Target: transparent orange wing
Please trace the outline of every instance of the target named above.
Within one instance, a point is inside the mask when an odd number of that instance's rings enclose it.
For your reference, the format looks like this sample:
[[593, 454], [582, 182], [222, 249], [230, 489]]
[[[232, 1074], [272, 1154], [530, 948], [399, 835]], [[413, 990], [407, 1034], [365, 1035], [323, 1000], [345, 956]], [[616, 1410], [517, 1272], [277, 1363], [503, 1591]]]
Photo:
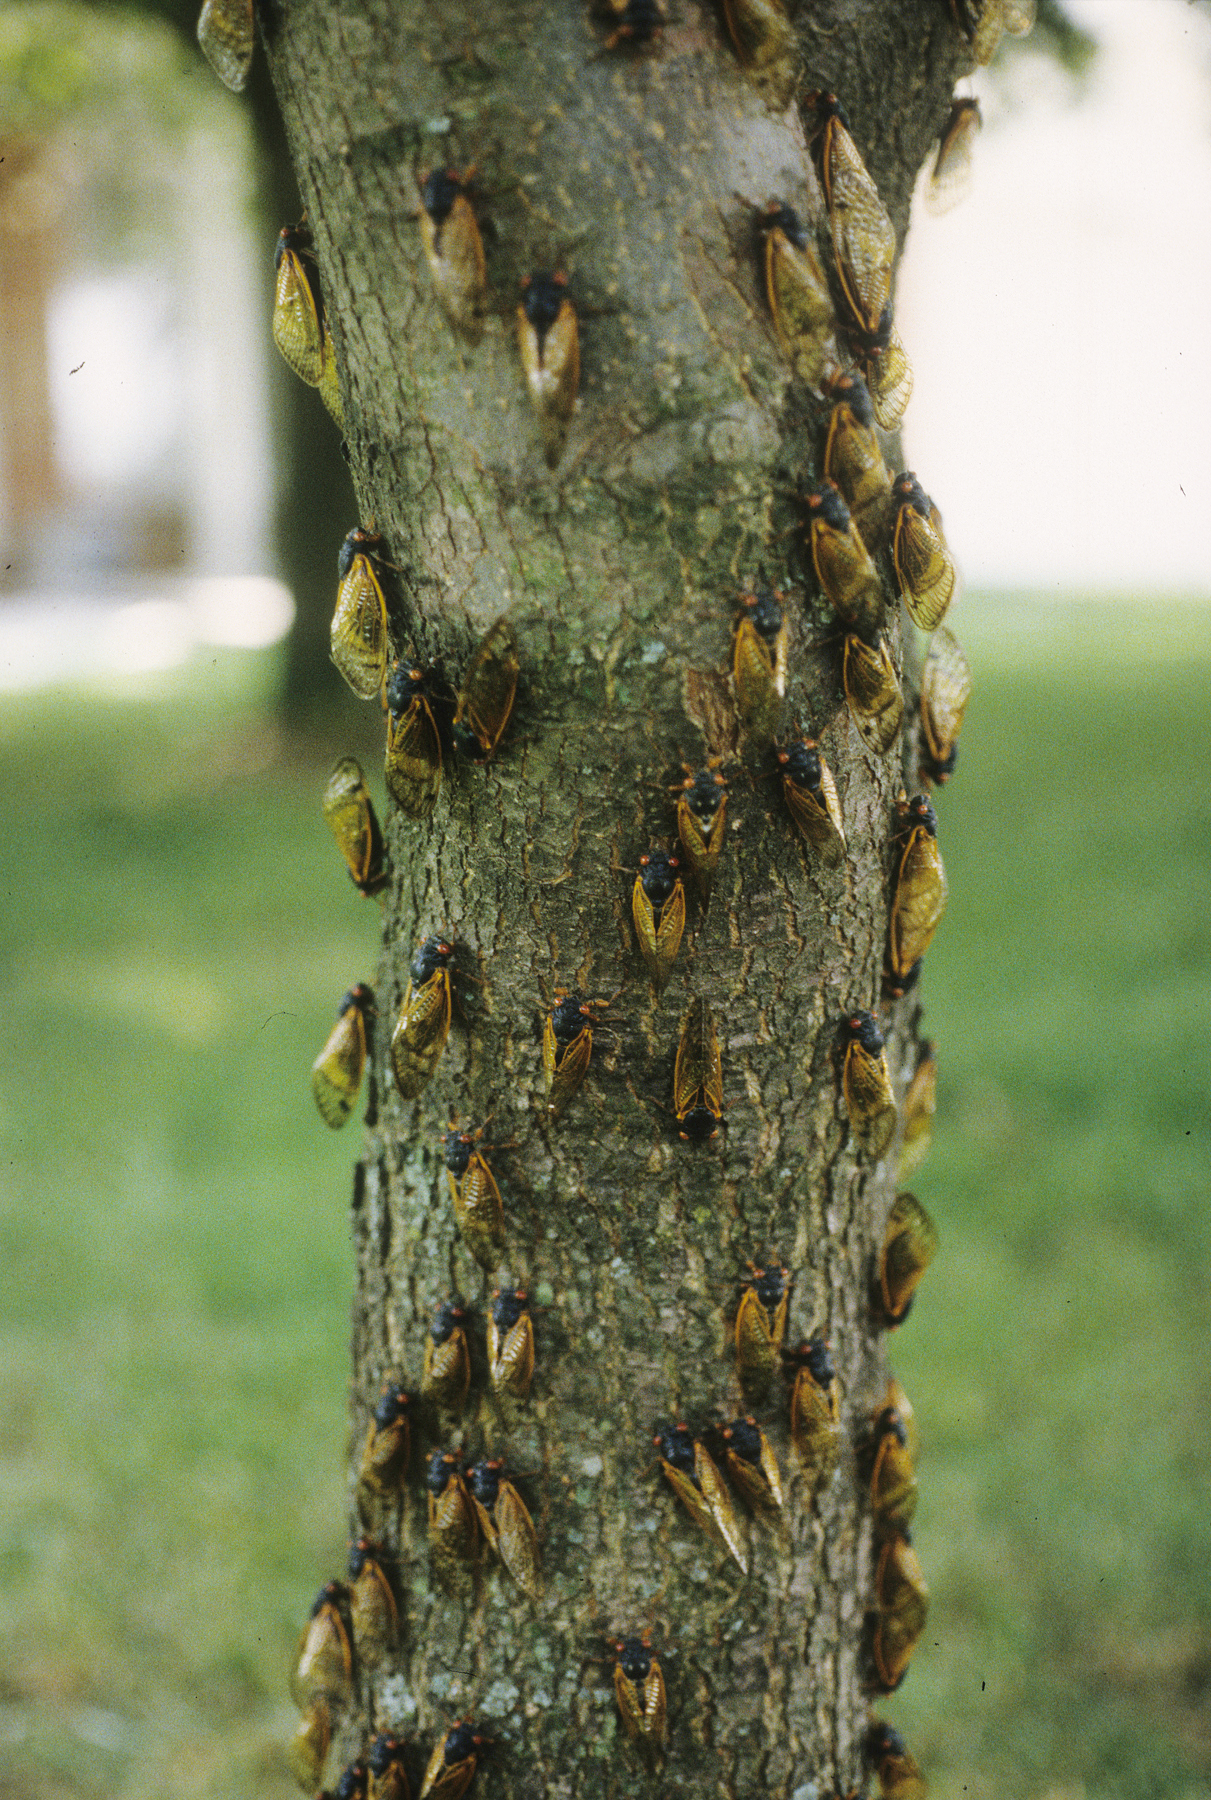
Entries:
[[391, 1055], [397, 1086], [404, 1099], [416, 1099], [431, 1079], [443, 1052], [451, 1023], [451, 991], [448, 971], [440, 969], [415, 991], [410, 981], [391, 1041]]
[[231, 91], [242, 92], [246, 86], [255, 46], [253, 0], [204, 0], [197, 26], [197, 41], [218, 77]]
[[316, 1105], [325, 1123], [333, 1130], [343, 1126], [354, 1109], [364, 1076], [367, 1051], [364, 1016], [360, 1007], [351, 1004], [339, 1018], [312, 1068], [312, 1090]]
[[340, 583], [330, 634], [331, 659], [355, 694], [364, 699], [375, 698], [380, 692], [385, 678], [390, 651], [388, 616], [385, 595], [372, 563], [365, 554], [357, 554]]
[[885, 753], [898, 738], [903, 718], [903, 696], [885, 641], [880, 637], [878, 649], [873, 650], [859, 638], [851, 634], [845, 640], [843, 667], [844, 690], [855, 725], [869, 748], [878, 753]]
[[844, 292], [856, 319], [869, 331], [876, 331], [890, 296], [896, 241], [895, 230], [851, 135], [835, 116], [826, 124], [822, 163], [829, 220], [838, 272]]
[[277, 271], [272, 322], [272, 332], [275, 343], [290, 368], [308, 385], [318, 387], [323, 377], [325, 352], [324, 334], [316, 301], [303, 260], [294, 249], [283, 248]]
[[894, 429], [900, 422], [911, 397], [913, 386], [913, 372], [903, 344], [894, 325], [887, 347], [881, 354], [869, 356], [863, 361], [863, 371], [870, 393], [876, 421], [886, 430]]
[[848, 1045], [845, 1058], [843, 1087], [847, 1111], [854, 1134], [867, 1154], [876, 1159], [884, 1155], [895, 1129], [897, 1114], [885, 1053], [872, 1056], [858, 1042]]

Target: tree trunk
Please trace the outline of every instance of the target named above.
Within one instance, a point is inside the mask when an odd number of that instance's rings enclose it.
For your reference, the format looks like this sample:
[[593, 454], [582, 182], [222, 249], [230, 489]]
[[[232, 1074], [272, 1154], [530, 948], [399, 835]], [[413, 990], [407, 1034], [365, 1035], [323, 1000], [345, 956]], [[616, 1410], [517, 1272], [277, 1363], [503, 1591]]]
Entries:
[[[874, 756], [853, 729], [839, 684], [836, 634], [798, 545], [792, 487], [817, 469], [822, 400], [792, 373], [771, 327], [755, 251], [752, 206], [775, 196], [814, 218], [822, 203], [798, 114], [771, 111], [739, 66], [713, 7], [672, 0], [666, 29], [649, 44], [605, 46], [617, 22], [577, 4], [292, 0], [269, 33], [270, 63], [311, 222], [341, 367], [350, 461], [362, 511], [402, 573], [401, 651], [458, 683], [483, 632], [507, 612], [520, 647], [521, 681], [512, 722], [486, 768], [448, 759], [436, 813], [420, 826], [393, 809], [370, 1119], [352, 1202], [356, 1255], [351, 1495], [368, 1420], [386, 1377], [416, 1392], [434, 1303], [461, 1294], [471, 1313], [472, 1391], [459, 1429], [443, 1428], [417, 1401], [412, 1462], [397, 1530], [403, 1649], [343, 1724], [328, 1776], [385, 1728], [414, 1745], [414, 1774], [453, 1720], [472, 1716], [491, 1740], [478, 1780], [494, 1796], [649, 1794], [653, 1783], [618, 1728], [607, 1639], [652, 1630], [669, 1692], [663, 1794], [799, 1797], [847, 1792], [862, 1780], [864, 1618], [872, 1600], [872, 1533], [854, 1448], [888, 1381], [868, 1283], [894, 1190], [895, 1150], [874, 1165], [854, 1145], [839, 1090], [837, 1028], [853, 1008], [878, 1010], [898, 1095], [912, 1065], [916, 999], [880, 1006], [893, 804], [916, 743]], [[653, 1429], [685, 1418], [695, 1430], [748, 1410], [737, 1386], [731, 1322], [748, 1260], [794, 1271], [787, 1343], [826, 1330], [838, 1368], [847, 1449], [820, 1495], [792, 1481], [781, 1530], [751, 1524], [749, 1577], [698, 1532], [660, 1472]], [[913, 179], [944, 118], [963, 52], [943, 0], [820, 0], [800, 7], [801, 92], [838, 92], [903, 243]], [[728, 681], [738, 593], [760, 578], [786, 593], [792, 634], [786, 718], [818, 738], [841, 790], [849, 862], [834, 873], [804, 852], [766, 758], [739, 742]], [[505, 1458], [535, 1517], [546, 1587], [536, 1603], [486, 1563], [467, 1594], [445, 1592], [430, 1565], [423, 1466], [436, 1445]], [[695, 904], [673, 980], [658, 1004], [634, 947], [629, 898], [639, 855], [676, 837], [672, 781], [720, 755], [730, 782], [726, 843], [709, 904]], [[581, 399], [558, 465], [549, 472], [518, 358], [515, 313], [523, 277], [563, 269], [581, 318]], [[479, 343], [456, 336], [437, 301], [418, 227], [418, 176], [468, 166], [487, 255], [488, 309]], [[434, 1078], [416, 1102], [395, 1091], [387, 1045], [418, 939], [435, 931], [456, 940], [464, 1001]], [[499, 1269], [484, 1275], [459, 1239], [437, 1137], [452, 1118], [472, 1130], [489, 1116], [508, 1234]], [[693, 993], [713, 1008], [722, 1048], [727, 1129], [703, 1146], [680, 1141], [669, 1110], [677, 1034]], [[594, 1037], [589, 1077], [559, 1122], [546, 1119], [542, 1025], [557, 987], [616, 1001]], [[536, 1367], [530, 1402], [506, 1419], [487, 1386], [483, 1343], [491, 1292], [523, 1284], [535, 1302]], [[759, 1415], [787, 1479], [795, 1466], [778, 1381]]]

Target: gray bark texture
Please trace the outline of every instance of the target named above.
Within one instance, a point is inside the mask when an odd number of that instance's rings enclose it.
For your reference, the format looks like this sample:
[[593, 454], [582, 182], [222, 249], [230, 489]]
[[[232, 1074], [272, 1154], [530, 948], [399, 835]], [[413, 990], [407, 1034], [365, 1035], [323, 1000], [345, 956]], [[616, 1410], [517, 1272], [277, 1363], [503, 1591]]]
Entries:
[[[862, 1676], [863, 1623], [872, 1592], [872, 1534], [854, 1448], [888, 1381], [868, 1283], [894, 1190], [896, 1147], [874, 1167], [854, 1148], [840, 1095], [837, 1026], [856, 1007], [879, 1012], [898, 1095], [911, 1071], [917, 1002], [880, 1003], [894, 796], [915, 761], [909, 672], [906, 750], [873, 756], [849, 723], [833, 625], [797, 542], [792, 488], [816, 471], [823, 402], [789, 370], [763, 300], [751, 207], [776, 196], [816, 219], [822, 203], [797, 110], [771, 111], [738, 65], [719, 14], [701, 0], [670, 0], [666, 29], [648, 46], [604, 48], [614, 22], [585, 1], [283, 0], [262, 22], [338, 349], [354, 487], [401, 571], [400, 649], [455, 684], [487, 626], [507, 612], [521, 651], [517, 709], [490, 765], [447, 764], [435, 815], [419, 826], [392, 809], [370, 1120], [352, 1206], [358, 1276], [351, 1399], [351, 1493], [369, 1415], [388, 1376], [416, 1392], [433, 1304], [459, 1294], [471, 1310], [472, 1390], [459, 1428], [441, 1427], [418, 1402], [406, 1499], [386, 1534], [398, 1557], [403, 1646], [334, 1741], [328, 1778], [385, 1728], [415, 1744], [414, 1785], [431, 1747], [455, 1719], [472, 1717], [492, 1741], [475, 1778], [485, 1796], [827, 1796], [864, 1782], [860, 1744], [872, 1702]], [[751, 1522], [749, 1577], [698, 1532], [659, 1473], [652, 1430], [684, 1418], [696, 1429], [743, 1411], [730, 1332], [748, 1260], [793, 1269], [788, 1345], [824, 1328], [836, 1358], [847, 1444], [838, 1473], [815, 1501], [796, 1480], [780, 1380], [759, 1415], [791, 1485], [781, 1530]], [[911, 190], [965, 61], [945, 0], [815, 0], [798, 8], [801, 88], [836, 91], [903, 242]], [[762, 576], [786, 594], [792, 634], [786, 719], [818, 737], [840, 786], [849, 864], [830, 874], [804, 852], [767, 761], [739, 742], [728, 684], [737, 594]], [[431, 1570], [422, 1474], [437, 1444], [505, 1458], [535, 1517], [546, 1589], [535, 1603], [486, 1562], [465, 1594], [446, 1593]], [[629, 901], [638, 855], [676, 837], [671, 782], [720, 755], [730, 782], [727, 840], [709, 906], [695, 904], [672, 982], [657, 1004], [634, 946]], [[564, 454], [549, 472], [518, 359], [515, 314], [523, 277], [562, 268], [581, 316], [581, 395]], [[458, 339], [437, 302], [418, 230], [418, 177], [469, 166], [487, 255], [488, 313], [477, 345]], [[433, 931], [457, 941], [463, 1002], [435, 1077], [417, 1102], [399, 1099], [386, 1049], [418, 939]], [[488, 1118], [508, 1231], [500, 1270], [483, 1274], [458, 1238], [437, 1137], [453, 1118], [471, 1130]], [[710, 1001], [722, 1046], [727, 1129], [703, 1147], [680, 1142], [669, 1113], [674, 1048], [691, 993]], [[607, 1639], [651, 1627], [669, 1691], [667, 1755], [653, 1775], [620, 1733]], [[557, 987], [616, 1001], [595, 1036], [588, 1080], [557, 1125], [546, 1122], [541, 1026]], [[536, 1369], [530, 1403], [505, 1418], [486, 1381], [483, 1328], [494, 1287], [523, 1284], [535, 1302]]]

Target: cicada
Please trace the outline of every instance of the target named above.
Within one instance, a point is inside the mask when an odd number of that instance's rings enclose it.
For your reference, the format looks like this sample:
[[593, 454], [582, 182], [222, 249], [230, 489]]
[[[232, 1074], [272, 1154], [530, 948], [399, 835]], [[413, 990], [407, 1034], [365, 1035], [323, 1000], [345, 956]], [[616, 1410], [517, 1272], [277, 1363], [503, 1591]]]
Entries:
[[884, 613], [883, 587], [878, 572], [835, 483], [827, 481], [804, 495], [805, 529], [812, 563], [821, 589], [847, 629], [868, 640], [876, 638]]
[[817, 122], [813, 136], [827, 209], [840, 290], [848, 313], [859, 329], [875, 331], [890, 300], [896, 238], [894, 228], [849, 131], [847, 117], [833, 94], [819, 93], [808, 97], [806, 104], [814, 107]]
[[913, 371], [893, 320], [892, 305], [888, 302], [876, 330], [868, 331], [851, 324], [842, 329], [842, 342], [860, 368], [870, 394], [874, 417], [884, 429], [891, 430], [900, 423], [913, 390]]
[[813, 387], [819, 382], [827, 360], [827, 345], [835, 330], [835, 316], [828, 283], [809, 230], [790, 206], [773, 200], [758, 216], [758, 228], [764, 236], [763, 269], [767, 300], [778, 337], [800, 377]]
[[461, 1721], [450, 1729], [433, 1751], [426, 1768], [417, 1800], [460, 1800], [470, 1785], [476, 1771], [480, 1752], [487, 1742], [471, 1721]]
[[376, 698], [383, 688], [390, 651], [390, 630], [381, 537], [358, 526], [347, 534], [338, 556], [339, 591], [330, 630], [330, 653], [332, 661], [356, 695], [364, 699]]
[[928, 633], [934, 631], [948, 610], [957, 582], [957, 573], [942, 530], [942, 517], [911, 471], [900, 474], [893, 484], [894, 523], [892, 533], [893, 562], [903, 601], [915, 624]]
[[880, 632], [873, 646], [851, 632], [845, 639], [843, 654], [843, 684], [847, 702], [856, 728], [869, 749], [878, 754], [885, 754], [897, 740], [902, 726], [904, 708], [903, 695], [885, 638]]
[[937, 843], [937, 820], [932, 804], [921, 794], [906, 803], [902, 794], [897, 803], [897, 860], [893, 879], [885, 976], [885, 990], [895, 998], [910, 990], [918, 977], [920, 966], [945, 911], [948, 894], [947, 879]]
[[330, 1128], [336, 1129], [344, 1124], [355, 1106], [362, 1083], [372, 1029], [368, 1021], [375, 1014], [374, 995], [367, 985], [359, 983], [342, 997], [336, 1023], [312, 1067], [312, 1093], [321, 1116]]
[[540, 272], [523, 280], [523, 299], [516, 312], [519, 349], [529, 392], [541, 423], [547, 464], [553, 468], [561, 455], [576, 402], [579, 384], [579, 346], [577, 313], [566, 291], [568, 278], [561, 273]]
[[733, 676], [738, 714], [746, 732], [759, 743], [767, 743], [776, 730], [786, 689], [788, 632], [782, 606], [782, 597], [779, 591], [761, 588], [741, 596], [742, 611], [737, 623], [733, 656]]
[[336, 763], [327, 781], [321, 803], [323, 815], [346, 862], [351, 880], [363, 896], [375, 895], [385, 886], [389, 875], [380, 826], [361, 767], [353, 757], [346, 757]]
[[383, 1499], [393, 1498], [400, 1493], [410, 1459], [410, 1397], [400, 1384], [389, 1382], [384, 1385], [369, 1426], [359, 1469], [359, 1489]]
[[491, 758], [507, 725], [513, 707], [519, 672], [517, 648], [513, 630], [503, 615], [489, 629], [477, 648], [458, 693], [452, 732], [457, 749], [472, 761], [482, 764]]
[[869, 1486], [870, 1500], [876, 1528], [880, 1533], [906, 1530], [915, 1512], [918, 1495], [918, 1485], [906, 1427], [895, 1407], [885, 1407], [874, 1420], [875, 1434]]
[[765, 92], [773, 105], [784, 109], [792, 97], [798, 66], [797, 43], [794, 29], [780, 0], [724, 0], [723, 8], [726, 25], [738, 58], [757, 86]]
[[275, 295], [272, 325], [273, 338], [286, 363], [307, 384], [316, 388], [341, 431], [345, 427], [334, 348], [319, 284], [310, 232], [304, 224], [282, 227], [275, 251]]
[[420, 225], [425, 253], [438, 297], [453, 325], [473, 341], [480, 335], [482, 306], [486, 285], [486, 267], [482, 238], [465, 186], [469, 175], [461, 177], [453, 170], [431, 172], [421, 187]]
[[873, 1013], [858, 1010], [843, 1021], [840, 1037], [843, 1050], [842, 1091], [853, 1135], [864, 1152], [876, 1160], [885, 1153], [895, 1129], [897, 1114], [884, 1047], [884, 1040]]
[[933, 1118], [936, 1110], [936, 1090], [937, 1070], [936, 1047], [931, 1041], [921, 1045], [920, 1057], [905, 1093], [902, 1109], [903, 1132], [898, 1179], [905, 1180], [919, 1168], [930, 1148]]
[[447, 1300], [437, 1304], [425, 1345], [421, 1393], [441, 1410], [457, 1416], [463, 1411], [470, 1381], [470, 1356], [463, 1322], [468, 1314], [459, 1302]]
[[351, 1546], [347, 1572], [349, 1584], [352, 1635], [360, 1666], [375, 1669], [395, 1650], [398, 1636], [398, 1612], [383, 1549], [366, 1537], [361, 1537]]
[[229, 90], [239, 93], [246, 88], [255, 46], [255, 30], [253, 0], [204, 0], [196, 28], [197, 41], [215, 73]]
[[660, 1664], [651, 1653], [650, 1634], [645, 1632], [643, 1636], [614, 1641], [614, 1687], [618, 1708], [627, 1737], [658, 1753], [663, 1744], [666, 1710], [666, 1691]]
[[398, 1090], [405, 1099], [416, 1099], [433, 1076], [445, 1045], [452, 1017], [451, 972], [455, 951], [450, 944], [432, 935], [423, 940], [410, 964], [410, 979], [391, 1041], [391, 1057]]
[[928, 1617], [929, 1593], [918, 1558], [907, 1535], [895, 1535], [886, 1540], [879, 1555], [875, 1579], [876, 1610], [872, 1646], [872, 1658], [880, 1690], [888, 1693], [900, 1685]]
[[898, 1414], [905, 1433], [905, 1442], [909, 1455], [915, 1463], [918, 1451], [918, 1435], [914, 1409], [902, 1384], [894, 1374], [889, 1376], [882, 1411], [892, 1409]]
[[541, 1567], [536, 1533], [530, 1514], [515, 1485], [501, 1474], [503, 1463], [500, 1459], [484, 1459], [467, 1470], [469, 1488], [477, 1513], [481, 1532], [488, 1545], [496, 1550], [510, 1576], [527, 1595], [537, 1600], [541, 1594]]
[[969, 43], [973, 60], [981, 67], [990, 62], [1004, 34], [1025, 35], [1032, 29], [1035, 17], [1035, 0], [950, 0], [957, 24]]
[[692, 1000], [683, 1024], [675, 1060], [674, 1081], [674, 1106], [680, 1137], [685, 1140], [703, 1142], [715, 1136], [723, 1115], [721, 1055], [709, 1004], [696, 995]]
[[799, 830], [827, 864], [836, 866], [844, 861], [846, 848], [840, 804], [833, 775], [813, 739], [794, 740], [776, 753], [786, 805]]
[[359, 1761], [347, 1766], [341, 1776], [335, 1791], [334, 1800], [367, 1800], [369, 1775], [366, 1765]]
[[897, 1194], [890, 1212], [880, 1254], [878, 1272], [878, 1301], [884, 1323], [890, 1326], [902, 1325], [911, 1309], [918, 1284], [937, 1254], [939, 1234], [933, 1218], [911, 1192]]
[[335, 1711], [344, 1708], [352, 1698], [353, 1655], [346, 1617], [348, 1593], [340, 1583], [331, 1580], [321, 1588], [311, 1609], [309, 1620], [300, 1637], [290, 1686], [292, 1698], [303, 1713], [317, 1701], [322, 1701]]
[[677, 856], [655, 849], [639, 858], [639, 871], [632, 892], [632, 913], [638, 946], [659, 994], [667, 983], [677, 956], [684, 930], [686, 913], [684, 885], [680, 877], [681, 861]]
[[753, 1509], [758, 1512], [780, 1511], [783, 1505], [783, 1493], [780, 1472], [775, 1454], [764, 1432], [751, 1417], [741, 1417], [722, 1427], [720, 1434], [725, 1446], [725, 1463], [729, 1476]]
[[647, 43], [663, 31], [666, 21], [658, 0], [609, 0], [609, 9], [617, 23], [613, 32], [605, 41], [605, 50], [613, 50], [622, 45], [634, 47]]
[[405, 1744], [390, 1734], [380, 1733], [372, 1742], [366, 1759], [373, 1782], [374, 1800], [411, 1800], [411, 1791], [404, 1764]]
[[695, 1439], [683, 1423], [658, 1432], [654, 1440], [663, 1472], [684, 1506], [700, 1529], [731, 1556], [744, 1573], [749, 1572], [741, 1531], [726, 1486], [715, 1463], [702, 1443]]
[[932, 636], [922, 673], [921, 696], [922, 743], [920, 775], [923, 781], [945, 785], [953, 772], [958, 756], [958, 741], [972, 687], [971, 671], [963, 651], [954, 635], [943, 627]]
[[742, 1295], [736, 1317], [734, 1332], [738, 1376], [745, 1393], [754, 1399], [762, 1398], [772, 1379], [785, 1333], [789, 1300], [789, 1271], [784, 1267], [759, 1268], [750, 1264], [751, 1278]]
[[320, 1784], [331, 1741], [331, 1717], [326, 1701], [316, 1700], [305, 1711], [287, 1749], [287, 1761], [298, 1785], [307, 1795], [314, 1795]]
[[719, 759], [712, 759], [708, 766], [694, 774], [686, 764], [686, 780], [671, 790], [678, 794], [677, 809], [678, 832], [688, 865], [700, 887], [708, 886], [717, 866], [722, 849], [726, 815], [727, 784], [718, 770]]
[[938, 151], [925, 193], [926, 209], [934, 216], [944, 215], [966, 195], [971, 181], [974, 145], [983, 124], [979, 101], [973, 98], [955, 98], [940, 138]]
[[494, 1294], [487, 1327], [488, 1372], [495, 1392], [523, 1401], [528, 1397], [534, 1370], [535, 1352], [533, 1325], [528, 1309], [528, 1297], [525, 1291], [504, 1288]]
[[412, 819], [424, 819], [432, 813], [440, 787], [442, 771], [441, 742], [421, 670], [396, 665], [386, 688], [388, 716], [384, 772], [386, 787], [403, 812]]
[[592, 1003], [583, 1001], [577, 993], [557, 993], [557, 1002], [546, 1018], [543, 1041], [543, 1064], [548, 1095], [547, 1114], [552, 1121], [558, 1119], [583, 1082], [588, 1070], [592, 1050], [594, 1015]]
[[872, 1724], [865, 1736], [863, 1747], [867, 1758], [874, 1768], [879, 1782], [879, 1800], [927, 1800], [927, 1785], [901, 1734], [883, 1721]]
[[837, 485], [847, 506], [854, 525], [868, 550], [873, 552], [885, 542], [891, 483], [874, 426], [875, 417], [870, 393], [862, 377], [852, 370], [833, 376], [824, 389], [831, 404], [822, 455], [822, 474]]
[[447, 1585], [458, 1582], [474, 1564], [477, 1556], [479, 1530], [477, 1512], [454, 1454], [436, 1448], [431, 1455], [425, 1479], [428, 1509], [428, 1538], [433, 1565], [441, 1581]]
[[818, 1332], [793, 1350], [783, 1353], [784, 1362], [795, 1374], [790, 1400], [790, 1435], [810, 1486], [815, 1489], [830, 1479], [837, 1465], [842, 1443], [839, 1388], [827, 1338]]
[[477, 1261], [485, 1268], [494, 1267], [504, 1241], [504, 1220], [500, 1191], [490, 1168], [478, 1147], [482, 1130], [472, 1135], [452, 1127], [442, 1136], [444, 1159], [455, 1215], [460, 1231]]

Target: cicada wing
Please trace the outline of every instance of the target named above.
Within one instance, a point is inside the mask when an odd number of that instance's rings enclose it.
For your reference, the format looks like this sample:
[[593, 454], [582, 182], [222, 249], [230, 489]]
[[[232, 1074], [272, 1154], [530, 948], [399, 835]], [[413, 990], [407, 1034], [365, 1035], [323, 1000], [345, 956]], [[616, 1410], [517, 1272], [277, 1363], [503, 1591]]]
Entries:
[[391, 1056], [398, 1089], [404, 1099], [416, 1099], [433, 1076], [445, 1046], [451, 1022], [451, 992], [448, 972], [442, 968], [415, 990], [410, 981], [391, 1041]]
[[715, 1463], [703, 1446], [695, 1442], [695, 1471], [715, 1532], [743, 1573], [748, 1574], [748, 1564], [743, 1535], [725, 1483]]
[[255, 33], [253, 0], [204, 0], [197, 26], [197, 40], [213, 69], [225, 86], [233, 92], [241, 92], [246, 88], [255, 46]]
[[501, 1480], [495, 1510], [499, 1552], [503, 1563], [517, 1585], [532, 1598], [537, 1599], [541, 1593], [541, 1564], [535, 1529], [529, 1512], [515, 1487], [509, 1481]]
[[293, 248], [282, 248], [277, 271], [272, 322], [272, 334], [276, 345], [287, 364], [307, 385], [318, 387], [322, 378], [324, 358], [324, 329], [308, 273], [302, 258]]
[[312, 1068], [312, 1090], [316, 1105], [325, 1123], [332, 1129], [342, 1127], [354, 1109], [364, 1076], [367, 1051], [364, 1017], [360, 1007], [351, 1004], [339, 1018]]
[[390, 652], [389, 628], [385, 594], [369, 559], [360, 553], [354, 557], [349, 571], [341, 580], [330, 632], [330, 657], [354, 693], [364, 699], [374, 698], [381, 692]]
[[400, 718], [389, 715], [384, 771], [387, 788], [403, 812], [411, 819], [424, 819], [432, 813], [439, 793], [442, 773], [442, 748], [432, 711], [424, 695], [417, 694]]

